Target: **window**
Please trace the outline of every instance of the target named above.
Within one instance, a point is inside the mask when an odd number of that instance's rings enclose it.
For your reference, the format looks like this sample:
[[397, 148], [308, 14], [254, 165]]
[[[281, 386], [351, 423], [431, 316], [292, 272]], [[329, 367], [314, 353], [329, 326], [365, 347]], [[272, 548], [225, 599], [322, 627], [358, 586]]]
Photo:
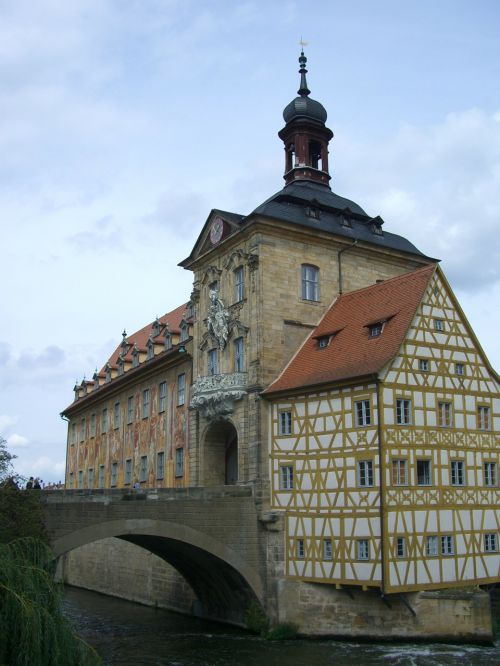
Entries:
[[91, 489], [94, 487], [94, 472], [93, 468], [89, 468], [88, 471], [88, 488]]
[[304, 559], [305, 555], [305, 552], [304, 539], [300, 538], [295, 540], [297, 541], [295, 543], [296, 547], [296, 558], [299, 559]]
[[142, 414], [142, 418], [144, 419], [149, 417], [150, 415], [150, 389], [144, 389], [143, 391]]
[[362, 400], [355, 402], [356, 426], [367, 426], [371, 424], [370, 400]]
[[104, 434], [107, 432], [108, 428], [108, 412], [107, 408], [103, 408], [102, 412], [101, 433]]
[[118, 463], [114, 462], [113, 462], [111, 466], [111, 487], [115, 487], [117, 484], [117, 477]]
[[396, 404], [396, 418], [397, 424], [402, 425], [406, 425], [411, 424], [411, 401], [407, 399], [397, 399]]
[[127, 424], [129, 424], [133, 423], [134, 411], [134, 398], [133, 396], [129, 396], [127, 402]]
[[362, 461], [358, 461], [358, 486], [369, 487], [373, 486], [373, 461], [369, 460]]
[[167, 384], [166, 381], [159, 383], [159, 397], [158, 412], [160, 413], [165, 412], [166, 408]]
[[69, 477], [69, 487], [70, 489], [74, 488], [74, 473], [72, 472], [70, 472]]
[[177, 393], [177, 405], [180, 406], [185, 404], [185, 374], [181, 374], [178, 376]]
[[293, 489], [294, 485], [294, 473], [292, 465], [281, 465], [280, 468], [280, 490], [289, 490]]
[[157, 455], [157, 469], [156, 478], [160, 480], [164, 478], [164, 452], [158, 452]]
[[214, 375], [218, 374], [218, 350], [216, 348], [208, 350], [208, 375]]
[[92, 413], [90, 417], [90, 435], [91, 437], [95, 437], [96, 433], [96, 414]]
[[397, 537], [396, 540], [396, 557], [401, 558], [406, 557], [406, 545], [405, 538], [403, 537]]
[[477, 409], [477, 425], [478, 429], [483, 430], [490, 430], [490, 420], [489, 407], [485, 406], [479, 405]]
[[417, 470], [417, 485], [432, 485], [431, 466], [431, 460], [417, 460], [416, 466]]
[[125, 474], [124, 481], [125, 485], [130, 485], [132, 481], [132, 460], [128, 458], [125, 462]]
[[147, 479], [147, 456], [141, 456], [140, 460], [139, 481], [144, 483]]
[[455, 374], [462, 376], [465, 374], [465, 368], [463, 363], [455, 363]]
[[438, 536], [436, 535], [426, 536], [426, 555], [430, 557], [437, 556], [438, 554]]
[[452, 535], [441, 535], [441, 554], [447, 556], [454, 554], [454, 543]]
[[171, 332], [167, 329], [165, 333], [165, 348], [168, 350], [172, 349], [172, 336]]
[[290, 435], [292, 432], [292, 415], [291, 411], [280, 411], [278, 415], [278, 435]]
[[85, 417], [82, 417], [80, 423], [80, 442], [82, 442], [86, 439], [85, 438], [86, 421]]
[[78, 472], [78, 487], [79, 489], [83, 488], [83, 472], [84, 471], [80, 470]]
[[429, 361], [426, 359], [419, 359], [419, 370], [422, 372], [428, 372], [429, 370]]
[[234, 295], [235, 299], [235, 302], [239, 302], [243, 300], [244, 296], [244, 271], [243, 267], [238, 267], [234, 272], [234, 287], [235, 291]]
[[327, 348], [329, 344], [332, 337], [331, 335], [326, 335], [328, 336], [322, 336], [318, 338], [317, 339], [318, 348], [322, 349]]
[[484, 462], [484, 485], [489, 486], [497, 486], [498, 482], [497, 469], [497, 465], [495, 462], [491, 462], [487, 461], [488, 462]]
[[114, 423], [114, 429], [118, 429], [120, 426], [120, 414], [121, 416], [120, 409], [120, 402], [115, 402], [114, 407], [114, 419], [113, 417]]
[[99, 469], [98, 484], [100, 489], [104, 488], [105, 484], [105, 466], [100, 464]]
[[368, 327], [369, 331], [369, 337], [372, 338], [379, 337], [381, 334], [383, 329], [383, 325], [382, 321], [377, 323], [373, 324]]
[[132, 355], [133, 359], [132, 360], [132, 364], [133, 368], [138, 367], [139, 365], [139, 350], [136, 348], [133, 349]]
[[147, 360], [151, 360], [154, 356], [154, 344], [151, 338], [148, 340], [147, 347]]
[[180, 328], [180, 342], [182, 342], [188, 340], [189, 336], [189, 327], [188, 323], [184, 321], [184, 322], [181, 323]]
[[357, 540], [357, 560], [369, 560], [369, 541], [366, 539]]
[[451, 461], [451, 484], [457, 486], [461, 486], [465, 484], [464, 465], [464, 461], [453, 460], [455, 461]]
[[447, 402], [438, 402], [438, 422], [440, 427], [451, 427], [452, 423], [452, 414], [451, 403]]
[[326, 560], [332, 560], [333, 555], [332, 554], [332, 540], [328, 538], [323, 540], [323, 559]]
[[175, 477], [182, 477], [184, 472], [184, 448], [176, 448], [175, 453]]
[[485, 533], [484, 536], [484, 548], [485, 552], [498, 552], [498, 538], [496, 533]]
[[302, 299], [312, 301], [319, 301], [319, 268], [309, 265], [302, 265], [301, 269], [302, 289]]
[[244, 344], [243, 339], [244, 338], [240, 337], [234, 340], [234, 372], [244, 372], [245, 367], [244, 358]]
[[407, 459], [396, 459], [392, 461], [392, 485], [407, 485], [408, 481], [407, 468]]
[[444, 320], [440, 319], [434, 319], [433, 321], [435, 330], [440, 332], [444, 331]]
[[71, 426], [71, 443], [72, 445], [76, 444], [77, 438], [77, 427], [76, 423], [72, 423]]

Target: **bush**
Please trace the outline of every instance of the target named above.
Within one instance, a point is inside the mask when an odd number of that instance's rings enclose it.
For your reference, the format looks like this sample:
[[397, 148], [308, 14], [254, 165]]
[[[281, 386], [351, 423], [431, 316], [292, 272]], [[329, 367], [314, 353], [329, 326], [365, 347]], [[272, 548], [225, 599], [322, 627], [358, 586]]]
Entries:
[[289, 640], [297, 638], [298, 628], [295, 624], [287, 622], [279, 623], [273, 626], [267, 633], [266, 638], [269, 640]]
[[245, 613], [245, 622], [248, 629], [255, 634], [259, 634], [264, 637], [266, 636], [269, 630], [269, 621], [262, 607], [256, 602], [252, 602]]

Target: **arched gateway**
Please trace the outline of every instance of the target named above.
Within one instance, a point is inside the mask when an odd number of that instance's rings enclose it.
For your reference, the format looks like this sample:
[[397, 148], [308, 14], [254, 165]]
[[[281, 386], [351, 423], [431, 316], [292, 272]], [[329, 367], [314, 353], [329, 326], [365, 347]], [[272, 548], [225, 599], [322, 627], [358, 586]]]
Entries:
[[233, 485], [237, 483], [239, 477], [238, 470], [238, 435], [236, 429], [232, 423], [228, 421], [220, 421], [210, 425], [205, 433], [203, 448], [203, 485], [208, 486]]

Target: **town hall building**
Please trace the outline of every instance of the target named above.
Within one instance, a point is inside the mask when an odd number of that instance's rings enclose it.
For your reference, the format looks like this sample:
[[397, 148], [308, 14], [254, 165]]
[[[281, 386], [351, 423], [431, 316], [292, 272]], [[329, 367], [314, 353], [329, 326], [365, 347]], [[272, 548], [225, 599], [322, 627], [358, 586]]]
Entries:
[[[309, 96], [305, 55], [301, 52], [299, 95], [284, 108], [284, 126], [278, 134], [284, 145], [284, 187], [247, 215], [212, 209], [189, 255], [179, 265], [193, 273], [193, 290], [182, 305], [131, 334], [126, 333], [99, 373], [75, 386], [74, 400], [62, 413], [68, 420], [66, 488], [85, 490], [251, 486], [261, 518], [261, 534], [268, 586], [279, 581], [280, 592], [267, 612], [282, 620], [294, 621], [308, 634], [307, 606], [329, 608], [325, 595], [347, 590], [387, 601], [393, 595], [476, 585], [492, 585], [500, 580], [500, 490], [499, 486], [500, 418], [499, 378], [486, 357], [436, 259], [423, 254], [410, 241], [387, 230], [384, 220], [331, 191], [329, 167], [331, 132], [324, 107]], [[320, 633], [337, 633], [334, 619], [316, 620]]]

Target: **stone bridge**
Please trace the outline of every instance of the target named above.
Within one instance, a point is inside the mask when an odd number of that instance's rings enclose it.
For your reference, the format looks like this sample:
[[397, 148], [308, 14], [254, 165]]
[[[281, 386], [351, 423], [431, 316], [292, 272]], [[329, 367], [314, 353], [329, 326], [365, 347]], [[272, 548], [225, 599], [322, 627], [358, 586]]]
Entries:
[[143, 491], [97, 490], [47, 491], [42, 493], [46, 525], [56, 557], [73, 549], [107, 537], [115, 537], [129, 541], [159, 556], [179, 571], [191, 586], [201, 605], [200, 613], [205, 617], [237, 623], [242, 623], [244, 611], [253, 600], [265, 605], [264, 577], [265, 555], [259, 546], [259, 521], [251, 487], [227, 486], [218, 488], [159, 489]]

